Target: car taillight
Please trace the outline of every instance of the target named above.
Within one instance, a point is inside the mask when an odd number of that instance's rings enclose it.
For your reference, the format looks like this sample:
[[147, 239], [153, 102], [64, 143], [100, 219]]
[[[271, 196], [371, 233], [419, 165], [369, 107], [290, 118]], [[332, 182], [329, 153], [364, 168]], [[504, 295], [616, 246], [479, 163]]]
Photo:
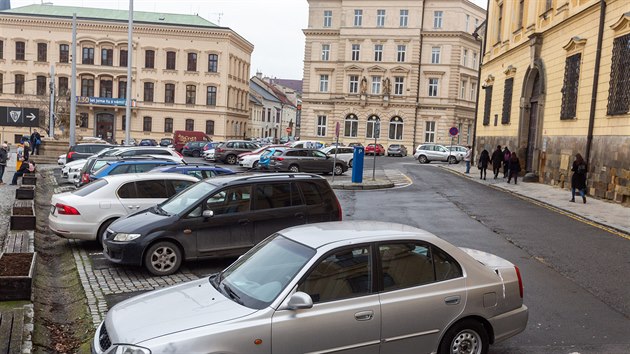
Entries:
[[520, 297], [523, 298], [524, 291], [523, 290], [523, 286], [522, 279], [519, 268], [516, 266], [515, 265], [515, 269], [517, 276], [519, 285], [519, 289]]
[[221, 148], [215, 148], [215, 153], [218, 152], [220, 153], [225, 151], [225, 149]]
[[285, 159], [282, 157], [272, 157], [273, 160], [282, 161]]
[[67, 159], [71, 159], [72, 157], [76, 152], [72, 151], [74, 152], [68, 152], [66, 158]]
[[81, 178], [82, 183], [89, 183], [90, 181], [89, 175], [88, 173], [84, 173]]
[[55, 206], [58, 212], [58, 214], [65, 215], [80, 215], [79, 211], [75, 208], [70, 206], [59, 203], [58, 202]]

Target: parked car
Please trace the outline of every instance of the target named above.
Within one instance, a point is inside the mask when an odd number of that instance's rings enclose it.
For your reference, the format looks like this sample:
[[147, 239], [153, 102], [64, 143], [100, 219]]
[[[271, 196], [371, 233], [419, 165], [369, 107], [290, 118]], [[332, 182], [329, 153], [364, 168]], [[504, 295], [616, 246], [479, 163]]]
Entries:
[[308, 140], [301, 140], [290, 143], [289, 147], [293, 148], [301, 148], [316, 149], [320, 149], [326, 147], [326, 143], [322, 141]]
[[197, 178], [200, 180], [215, 177], [221, 175], [228, 175], [236, 173], [229, 169], [212, 165], [198, 165], [184, 165], [162, 166], [154, 168], [151, 172], [179, 173], [189, 175]]
[[445, 147], [458, 157], [458, 161], [462, 161], [468, 150], [469, 149], [464, 146], [452, 145], [453, 146], [448, 145], [450, 146], [445, 146]]
[[197, 182], [196, 178], [184, 175], [161, 173], [144, 174], [131, 174], [108, 176], [71, 192], [67, 192], [53, 195], [51, 201], [51, 211], [49, 215], [49, 227], [55, 234], [67, 238], [90, 240], [97, 240], [102, 244], [102, 236], [107, 227], [116, 219], [135, 213], [155, 205], [174, 195], [189, 186]]
[[138, 145], [141, 146], [157, 146], [159, 145], [157, 141], [154, 139], [142, 139]]
[[335, 175], [340, 175], [344, 173], [348, 170], [348, 165], [342, 160], [335, 161], [332, 157], [319, 150], [313, 149], [299, 149], [291, 148], [283, 151], [280, 155], [272, 156], [269, 166], [269, 170], [282, 171], [298, 172], [321, 173], [326, 174], [334, 172]]
[[375, 155], [383, 156], [385, 153], [385, 149], [383, 145], [381, 144], [377, 144], [371, 143], [366, 146], [364, 151], [365, 155], [372, 155], [377, 154]]
[[207, 142], [212, 140], [204, 132], [198, 131], [185, 131], [179, 130], [174, 132], [173, 137], [173, 142], [174, 140], [173, 146], [176, 151], [181, 152], [185, 144], [189, 142], [198, 141], [203, 141]]
[[357, 146], [362, 147], [363, 147], [363, 144], [359, 142], [352, 142], [354, 143], [349, 143], [348, 146], [351, 147]]
[[57, 161], [59, 165], [65, 165], [66, 163], [66, 154], [63, 154], [58, 156], [58, 160]]
[[165, 147], [169, 147], [169, 146], [173, 145], [173, 139], [169, 138], [162, 138], [161, 140], [160, 138], [159, 146]]
[[83, 167], [87, 161], [87, 159], [82, 159], [80, 160], [75, 160], [65, 164], [61, 170], [61, 176], [63, 180], [63, 183], [68, 183], [75, 184], [78, 179], [80, 179], [81, 171]]
[[116, 161], [108, 161], [99, 169], [93, 172], [90, 176], [90, 181], [93, 181], [102, 178], [106, 176], [122, 174], [137, 173], [147, 172], [159, 166], [172, 165], [177, 165], [178, 163], [171, 160], [155, 158], [150, 156], [143, 156], [143, 157], [124, 159]]
[[414, 157], [421, 163], [428, 163], [432, 161], [439, 161], [448, 162], [451, 164], [459, 163], [463, 158], [456, 155], [449, 151], [445, 146], [431, 143], [427, 144], [422, 144], [417, 147]]
[[353, 160], [354, 152], [354, 147], [341, 147], [332, 146], [321, 149], [321, 151], [328, 155], [332, 157], [336, 154], [336, 158], [341, 160], [345, 162], [351, 169]]
[[274, 148], [274, 153], [276, 156], [281, 154], [287, 147], [284, 145], [267, 145], [260, 148], [249, 153], [243, 153], [239, 155], [238, 160], [239, 166], [247, 168], [254, 168], [254, 169], [259, 167], [259, 161], [262, 154]]
[[204, 145], [204, 150], [202, 153], [204, 160], [211, 161], [215, 161], [214, 155], [216, 147], [224, 143], [222, 142], [208, 142], [205, 147]]
[[236, 164], [238, 161], [238, 155], [244, 152], [249, 152], [257, 149], [261, 146], [255, 143], [250, 141], [236, 140], [231, 140], [222, 144], [215, 148], [215, 155], [214, 157], [215, 161], [220, 161], [232, 165]]
[[143, 265], [154, 275], [169, 275], [177, 271], [183, 260], [189, 260], [240, 255], [270, 234], [290, 226], [327, 221], [341, 221], [342, 214], [340, 205], [332, 189], [326, 180], [318, 176], [306, 174], [259, 174], [246, 176], [238, 175], [222, 176], [201, 181], [153, 208], [116, 221], [107, 229], [104, 244], [104, 254], [107, 259], [117, 264]]
[[181, 152], [184, 156], [188, 156], [199, 157], [207, 143], [208, 142], [202, 141], [196, 141], [194, 142], [190, 142], [186, 143], [181, 151]]
[[390, 144], [387, 150], [387, 156], [395, 156], [406, 157], [408, 154], [407, 149], [405, 145], [399, 144]]
[[80, 143], [82, 144], [77, 144], [70, 147], [66, 155], [66, 163], [74, 160], [85, 159], [100, 152], [100, 151], [114, 147], [114, 145], [103, 143]]
[[280, 231], [267, 238], [224, 270], [209, 277], [146, 293], [124, 301], [112, 307], [96, 330], [92, 346], [96, 353], [113, 352], [160, 353], [166, 352], [255, 353], [369, 353], [396, 354], [421, 352], [444, 354], [467, 353], [474, 354], [487, 353], [489, 346], [510, 338], [525, 330], [528, 320], [528, 308], [523, 302], [523, 283], [518, 267], [499, 256], [475, 250], [459, 248], [423, 230], [404, 225], [371, 221], [350, 221], [298, 226]]

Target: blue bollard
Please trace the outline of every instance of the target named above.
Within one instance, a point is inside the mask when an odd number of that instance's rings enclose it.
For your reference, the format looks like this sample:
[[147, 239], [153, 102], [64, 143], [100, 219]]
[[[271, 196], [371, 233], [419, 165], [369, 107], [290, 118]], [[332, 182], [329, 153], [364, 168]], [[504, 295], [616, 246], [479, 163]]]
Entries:
[[362, 183], [363, 174], [364, 158], [365, 155], [364, 151], [364, 147], [360, 146], [355, 146], [354, 149], [352, 164], [352, 183]]

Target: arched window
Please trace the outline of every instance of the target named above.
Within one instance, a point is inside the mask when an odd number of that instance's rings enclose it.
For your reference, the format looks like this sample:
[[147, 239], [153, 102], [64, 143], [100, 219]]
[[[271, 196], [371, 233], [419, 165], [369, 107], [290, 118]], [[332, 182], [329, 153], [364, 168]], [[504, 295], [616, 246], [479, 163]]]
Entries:
[[404, 124], [402, 118], [398, 116], [395, 116], [390, 119], [389, 132], [389, 139], [392, 140], [402, 140], [403, 134], [403, 128]]
[[186, 119], [185, 124], [185, 130], [188, 131], [194, 131], [194, 120], [192, 119]]
[[377, 115], [373, 115], [369, 117], [368, 117], [366, 133], [366, 137], [369, 138], [380, 138], [380, 119]]
[[357, 137], [358, 127], [358, 117], [354, 114], [348, 114], [345, 119], [344, 132], [344, 136], [347, 137]]

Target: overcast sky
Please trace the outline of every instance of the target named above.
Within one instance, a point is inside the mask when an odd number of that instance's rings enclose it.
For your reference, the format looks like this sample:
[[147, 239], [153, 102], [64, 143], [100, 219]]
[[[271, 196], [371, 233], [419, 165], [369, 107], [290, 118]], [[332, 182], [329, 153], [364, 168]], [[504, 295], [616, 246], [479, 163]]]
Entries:
[[[303, 73], [304, 38], [302, 30], [308, 26], [308, 4], [306, 0], [134, 0], [134, 11], [144, 11], [187, 14], [196, 14], [210, 21], [232, 29], [249, 41], [254, 44], [255, 48], [252, 55], [251, 76], [260, 71], [266, 76], [288, 79], [302, 79]], [[129, 0], [53, 0], [54, 5], [69, 6], [79, 6], [118, 9], [124, 10], [128, 9]], [[13, 8], [34, 4], [40, 4], [41, 0], [10, 0]], [[486, 0], [471, 0], [485, 9]]]

